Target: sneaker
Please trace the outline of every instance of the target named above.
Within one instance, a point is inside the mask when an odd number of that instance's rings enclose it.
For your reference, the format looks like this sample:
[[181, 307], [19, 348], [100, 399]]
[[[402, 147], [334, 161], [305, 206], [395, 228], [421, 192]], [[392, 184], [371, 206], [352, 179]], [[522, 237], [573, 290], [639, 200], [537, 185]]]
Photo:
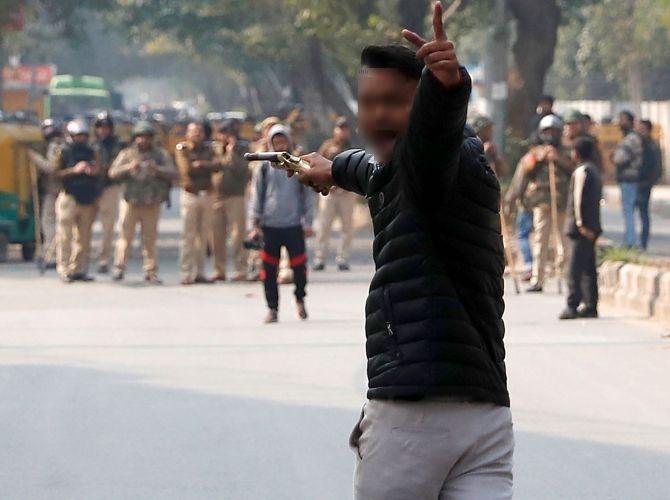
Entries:
[[529, 293], [540, 293], [543, 291], [543, 287], [541, 285], [537, 284], [533, 285], [532, 285], [526, 289], [526, 292]]
[[305, 321], [308, 317], [308, 313], [307, 313], [304, 301], [296, 301], [296, 304], [299, 318]]
[[212, 282], [224, 282], [226, 281], [226, 277], [225, 274], [215, 274], [211, 279]]
[[565, 320], [576, 319], [580, 317], [576, 309], [574, 309], [570, 307], [565, 307], [567, 308], [563, 310], [559, 316], [560, 321], [561, 320]]
[[343, 262], [339, 264], [338, 265], [338, 270], [341, 271], [349, 271], [350, 269], [349, 263]]
[[596, 308], [587, 306], [581, 306], [577, 308], [577, 313], [580, 318], [598, 318], [598, 312]]
[[313, 272], [314, 271], [318, 271], [317, 272], [326, 270], [325, 269], [325, 264], [321, 262], [317, 263], [312, 267]]
[[161, 285], [164, 283], [163, 282], [156, 274], [152, 273], [147, 273], [144, 278], [147, 283], [154, 285]]
[[124, 271], [120, 269], [116, 269], [113, 274], [113, 277], [112, 277], [114, 281], [120, 281], [124, 279]]
[[199, 284], [213, 284], [214, 282], [214, 280], [203, 276], [196, 276], [194, 283]]
[[278, 310], [276, 309], [269, 309], [264, 321], [265, 324], [277, 323], [278, 321]]
[[97, 270], [98, 274], [108, 274], [109, 270], [109, 269], [108, 265], [104, 264], [100, 264]]

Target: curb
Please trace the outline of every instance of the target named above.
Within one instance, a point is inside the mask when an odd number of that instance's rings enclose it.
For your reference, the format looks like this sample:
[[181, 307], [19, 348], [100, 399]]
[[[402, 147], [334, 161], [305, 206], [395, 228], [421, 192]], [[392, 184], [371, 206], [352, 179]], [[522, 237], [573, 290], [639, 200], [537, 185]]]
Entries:
[[660, 269], [653, 266], [631, 264], [615, 261], [606, 261], [600, 266], [598, 280], [600, 297], [603, 304], [647, 318], [653, 318], [670, 324], [670, 272], [664, 272]]

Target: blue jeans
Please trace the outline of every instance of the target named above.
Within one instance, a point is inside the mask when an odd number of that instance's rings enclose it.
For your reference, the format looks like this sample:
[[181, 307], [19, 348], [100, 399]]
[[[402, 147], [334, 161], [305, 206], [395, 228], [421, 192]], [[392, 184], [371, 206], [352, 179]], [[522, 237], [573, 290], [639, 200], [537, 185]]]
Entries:
[[637, 198], [637, 207], [639, 211], [639, 215], [641, 222], [641, 229], [639, 243], [640, 247], [644, 250], [647, 249], [650, 232], [650, 217], [649, 212], [650, 198], [652, 186], [647, 184], [639, 186]]
[[523, 209], [520, 209], [517, 215], [516, 224], [517, 222], [517, 235], [519, 243], [519, 249], [523, 256], [527, 268], [532, 267], [533, 258], [529, 240], [529, 236], [533, 230], [533, 218], [532, 213]]
[[621, 182], [620, 184], [621, 195], [621, 199], [624, 221], [624, 245], [627, 247], [635, 247], [637, 243], [635, 212], [638, 194], [638, 183], [634, 182]]

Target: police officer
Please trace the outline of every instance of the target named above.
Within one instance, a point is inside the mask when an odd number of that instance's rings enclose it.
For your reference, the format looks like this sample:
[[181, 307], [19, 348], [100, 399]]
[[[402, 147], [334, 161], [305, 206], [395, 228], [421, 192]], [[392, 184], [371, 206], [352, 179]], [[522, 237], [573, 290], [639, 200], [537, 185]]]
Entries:
[[230, 119], [223, 122], [219, 129], [217, 146], [221, 160], [222, 170], [214, 174], [213, 183], [215, 194], [213, 205], [212, 245], [213, 249], [215, 274], [214, 281], [226, 281], [227, 247], [228, 234], [231, 234], [231, 247], [235, 272], [231, 281], [246, 281], [247, 252], [243, 249], [243, 243], [246, 233], [246, 192], [250, 179], [251, 172], [248, 163], [244, 158], [244, 153], [248, 152], [248, 144], [239, 138], [239, 122]]
[[59, 151], [65, 143], [61, 129], [58, 123], [52, 119], [46, 119], [40, 124], [46, 147], [45, 157], [33, 150], [29, 150], [31, 159], [38, 169], [40, 176], [41, 199], [40, 203], [41, 209], [41, 228], [44, 241], [42, 257], [45, 263], [45, 269], [56, 269], [55, 255], [56, 217], [56, 199], [61, 188], [61, 181], [56, 175], [56, 160]]
[[[531, 283], [526, 292], [542, 292], [552, 228], [564, 228], [565, 212], [570, 178], [575, 165], [570, 156], [570, 148], [562, 145], [563, 121], [555, 115], [547, 115], [539, 123], [537, 144], [521, 159], [518, 168], [522, 169], [521, 187], [517, 190], [524, 198], [524, 204], [532, 211], [534, 232], [532, 245], [533, 259]], [[556, 203], [558, 214], [558, 221], [553, 221], [551, 210], [550, 165], [553, 161], [555, 167], [557, 196]], [[554, 249], [559, 267], [563, 264], [565, 243], [563, 231], [559, 230], [560, 240], [558, 247]]]
[[64, 282], [93, 281], [87, 274], [89, 261], [92, 232], [92, 226], [97, 213], [97, 204], [101, 186], [95, 151], [89, 143], [89, 126], [84, 120], [74, 120], [67, 125], [68, 141], [56, 154], [56, 175], [63, 184], [56, 201], [57, 229], [57, 269]]
[[109, 170], [111, 180], [123, 183], [123, 200], [121, 205], [120, 232], [116, 247], [114, 280], [119, 281], [123, 279], [137, 224], [141, 224], [141, 237], [143, 250], [145, 281], [152, 284], [162, 284], [157, 275], [158, 265], [156, 244], [161, 207], [161, 203], [167, 200], [172, 181], [177, 179], [177, 170], [169, 154], [163, 149], [154, 144], [155, 129], [150, 122], [140, 121], [133, 128], [133, 140], [132, 145], [121, 151]]
[[206, 128], [203, 122], [193, 121], [186, 127], [186, 141], [177, 144], [175, 157], [183, 190], [181, 197], [181, 214], [183, 221], [183, 228], [180, 255], [181, 284], [188, 285], [199, 283], [213, 283], [213, 280], [205, 276], [207, 246], [211, 230], [213, 195], [212, 175], [223, 168], [211, 142], [207, 141]]
[[105, 275], [109, 270], [109, 266], [112, 256], [115, 227], [118, 217], [121, 188], [119, 184], [110, 179], [108, 172], [113, 162], [125, 144], [115, 135], [113, 118], [106, 112], [102, 112], [97, 115], [94, 124], [96, 141], [94, 145], [98, 154], [102, 189], [99, 201], [99, 217], [102, 227], [102, 239], [100, 251], [98, 258], [98, 272]]
[[[357, 196], [351, 192], [334, 188], [329, 196], [320, 198], [320, 214], [317, 247], [313, 271], [324, 271], [329, 252], [329, 246], [333, 223], [337, 217], [340, 221], [342, 233], [341, 241], [336, 258], [336, 262], [340, 271], [346, 271], [350, 270], [349, 261], [349, 255], [354, 232], [353, 219], [354, 209]], [[319, 154], [330, 160], [350, 147], [351, 130], [345, 117], [340, 117], [335, 124], [332, 137], [324, 142], [319, 149]]]

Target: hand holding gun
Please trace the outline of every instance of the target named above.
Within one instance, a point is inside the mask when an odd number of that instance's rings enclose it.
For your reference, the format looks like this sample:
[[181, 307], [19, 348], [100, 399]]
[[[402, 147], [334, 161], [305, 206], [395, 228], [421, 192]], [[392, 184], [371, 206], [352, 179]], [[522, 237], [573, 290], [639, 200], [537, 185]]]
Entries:
[[302, 172], [310, 169], [309, 163], [287, 152], [260, 152], [256, 153], [245, 153], [244, 158], [248, 161], [268, 161], [273, 164], [273, 167], [298, 174]]
[[328, 195], [329, 188], [321, 186], [317, 186], [313, 183], [304, 181], [302, 177], [313, 168], [308, 160], [311, 155], [307, 155], [307, 159], [295, 156], [287, 152], [259, 152], [257, 153], [245, 153], [244, 158], [248, 161], [269, 161], [273, 167], [287, 171], [288, 176], [298, 175], [300, 181], [312, 187], [317, 191], [324, 195]]

